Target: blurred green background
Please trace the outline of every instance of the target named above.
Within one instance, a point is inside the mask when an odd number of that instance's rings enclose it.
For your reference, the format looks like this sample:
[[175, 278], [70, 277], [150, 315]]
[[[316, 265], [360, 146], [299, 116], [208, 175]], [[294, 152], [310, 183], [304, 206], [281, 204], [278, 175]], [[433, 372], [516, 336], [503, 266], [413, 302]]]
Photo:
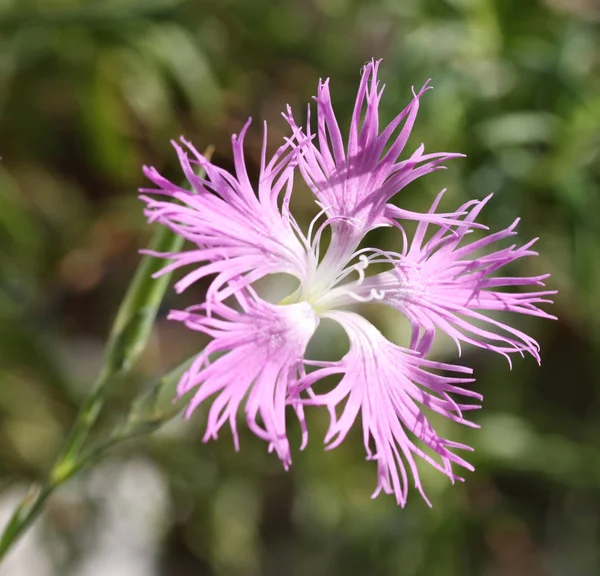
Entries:
[[[256, 174], [261, 142], [260, 121], [269, 120], [272, 149], [288, 131], [279, 114], [288, 102], [301, 118], [320, 77], [331, 76], [333, 101], [342, 127], [348, 125], [363, 62], [382, 56], [381, 78], [387, 85], [381, 108], [387, 121], [410, 101], [410, 87], [431, 78], [436, 89], [424, 96], [409, 151], [424, 141], [429, 151], [461, 151], [468, 157], [404, 190], [398, 200], [411, 209], [424, 210], [441, 187], [449, 187], [443, 209], [496, 192], [483, 218], [494, 229], [522, 216], [521, 240], [539, 236], [539, 257], [522, 262], [515, 274], [553, 274], [547, 285], [560, 290], [552, 310], [561, 320], [515, 319], [542, 344], [542, 366], [517, 358], [511, 372], [504, 360], [467, 348], [461, 362], [474, 367], [485, 408], [475, 416], [482, 430], [443, 429], [452, 439], [473, 445], [475, 472], [454, 488], [441, 475], [422, 467], [423, 482], [435, 507], [430, 511], [414, 491], [404, 511], [389, 497], [369, 498], [376, 482], [376, 465], [365, 461], [359, 429], [341, 448], [326, 454], [321, 447], [327, 418], [313, 417], [311, 439], [305, 452], [294, 451], [294, 468], [287, 474], [261, 440], [243, 433], [238, 454], [225, 430], [217, 443], [201, 444], [205, 415], [199, 411], [190, 422], [174, 421], [150, 438], [122, 446], [93, 470], [65, 486], [51, 501], [42, 519], [0, 568], [1, 576], [26, 576], [357, 575], [447, 576], [600, 575], [600, 270], [600, 168], [600, 3], [588, 0], [0, 0], [0, 480], [0, 519], [3, 523], [19, 496], [50, 467], [100, 366], [103, 340], [149, 234], [135, 190], [144, 183], [140, 165], [152, 164], [176, 181], [181, 177], [169, 139], [185, 134], [200, 148], [216, 145], [215, 163], [231, 167], [230, 138], [250, 115], [255, 121], [247, 141], [248, 161]], [[124, 410], [147, 379], [172, 367], [204, 344], [202, 337], [164, 319], [167, 310], [203, 298], [201, 286], [178, 298], [170, 290], [150, 345], [137, 367], [136, 377], [113, 392], [103, 424]], [[310, 199], [300, 187], [294, 201], [301, 221], [311, 217]], [[436, 360], [456, 361], [455, 349], [442, 343], [435, 351]]]

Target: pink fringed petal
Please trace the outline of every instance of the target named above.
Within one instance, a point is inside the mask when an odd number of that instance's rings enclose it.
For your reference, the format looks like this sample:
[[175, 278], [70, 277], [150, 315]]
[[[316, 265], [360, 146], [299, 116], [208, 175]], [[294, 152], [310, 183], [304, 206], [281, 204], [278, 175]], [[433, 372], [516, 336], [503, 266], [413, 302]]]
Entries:
[[[173, 261], [161, 273], [183, 266], [196, 265], [194, 269], [179, 282], [177, 289], [181, 291], [199, 279], [209, 275], [217, 275], [208, 296], [216, 300], [223, 299], [232, 293], [224, 288], [236, 277], [235, 290], [241, 289], [262, 276], [274, 273], [288, 273], [302, 280], [306, 278], [313, 263], [312, 254], [306, 247], [306, 242], [298, 233], [299, 228], [290, 215], [288, 207], [296, 159], [288, 144], [282, 146], [267, 165], [265, 157], [266, 129], [257, 193], [250, 182], [244, 160], [243, 143], [249, 124], [249, 120], [239, 135], [232, 138], [235, 177], [210, 162], [182, 137], [183, 147], [174, 142], [184, 174], [189, 183], [191, 191], [169, 182], [153, 168], [144, 167], [145, 175], [157, 186], [153, 189], [142, 189], [142, 198], [146, 203], [146, 214], [150, 222], [159, 222], [196, 245], [194, 249], [177, 253], [155, 254]], [[196, 169], [204, 169], [206, 177], [196, 175]]]
[[[186, 410], [186, 418], [211, 396], [215, 397], [208, 413], [208, 420], [204, 441], [217, 437], [218, 432], [225, 423], [229, 422], [237, 449], [239, 445], [236, 422], [237, 414], [245, 398], [245, 412], [248, 426], [255, 434], [269, 443], [270, 449], [274, 449], [286, 468], [291, 464], [291, 457], [286, 432], [285, 407], [289, 388], [296, 386], [297, 380], [303, 373], [303, 356], [307, 344], [318, 324], [318, 318], [310, 306], [304, 302], [285, 306], [276, 306], [254, 298], [245, 297], [240, 294], [241, 312], [220, 303], [213, 305], [210, 317], [202, 313], [203, 306], [184, 311], [173, 311], [169, 318], [184, 322], [188, 328], [206, 333], [213, 338], [179, 382], [178, 397], [196, 390]], [[304, 429], [303, 412], [301, 407], [296, 410]]]
[[[389, 223], [389, 219], [398, 216], [386, 209], [386, 203], [405, 186], [415, 179], [442, 167], [444, 161], [463, 155], [451, 153], [424, 154], [424, 147], [420, 146], [408, 160], [398, 161], [399, 157], [403, 152], [417, 116], [420, 98], [430, 88], [427, 82], [418, 93], [413, 92], [413, 101], [379, 134], [379, 104], [384, 87], [379, 85], [377, 75], [380, 62], [373, 60], [364, 67], [353, 114], [347, 146], [345, 146], [332, 106], [328, 80], [320, 82], [316, 99], [318, 120], [316, 140], [299, 147], [299, 168], [306, 182], [330, 217], [340, 217], [355, 224], [353, 240], [360, 239], [369, 229]], [[303, 130], [295, 122], [290, 108], [285, 116], [298, 139], [305, 139]], [[311, 138], [310, 124], [306, 124], [306, 135]], [[407, 211], [401, 217], [419, 217]]]
[[[481, 201], [463, 206], [462, 210], [467, 210], [462, 227], [441, 227], [426, 241], [428, 222], [423, 221], [418, 224], [413, 240], [398, 257], [393, 269], [345, 286], [338, 290], [337, 305], [348, 304], [355, 298], [388, 305], [402, 312], [409, 320], [413, 328], [412, 348], [424, 353], [428, 351], [438, 329], [449, 335], [460, 349], [460, 343], [464, 342], [502, 354], [510, 361], [508, 354], [528, 352], [539, 362], [539, 345], [533, 338], [505, 323], [488, 316], [486, 312], [511, 312], [551, 319], [556, 319], [537, 305], [553, 302], [547, 298], [557, 292], [548, 290], [526, 292], [498, 291], [493, 288], [543, 286], [547, 275], [531, 277], [493, 277], [498, 270], [524, 257], [537, 255], [530, 249], [535, 240], [519, 247], [514, 245], [486, 254], [479, 254], [480, 250], [514, 235], [517, 221], [504, 230], [488, 235], [470, 243], [463, 242], [474, 224], [474, 220], [490, 197]], [[440, 194], [429, 212], [433, 214], [441, 198]]]
[[[322, 315], [339, 322], [349, 336], [350, 350], [340, 362], [327, 364], [304, 377], [295, 393], [311, 387], [310, 397], [305, 404], [327, 406], [332, 418], [325, 440], [329, 448], [335, 448], [344, 440], [359, 415], [361, 416], [365, 448], [369, 459], [377, 460], [378, 470], [378, 485], [373, 497], [381, 493], [394, 494], [399, 505], [404, 506], [408, 497], [409, 475], [424, 499], [430, 505], [419, 478], [415, 457], [422, 459], [447, 476], [451, 482], [463, 479], [452, 472], [453, 463], [472, 471], [472, 466], [451, 449], [471, 450], [468, 446], [444, 439], [435, 432], [422, 408], [426, 408], [458, 423], [473, 427], [477, 426], [464, 418], [463, 412], [479, 408], [478, 404], [457, 403], [449, 394], [456, 394], [480, 400], [482, 395], [459, 386], [474, 381], [469, 377], [446, 377], [428, 371], [432, 369], [471, 375], [471, 369], [425, 360], [413, 351], [401, 348], [386, 340], [377, 329], [361, 316], [350, 312], [335, 311]], [[316, 391], [317, 383], [323, 378], [333, 374], [343, 374], [342, 379], [331, 392], [319, 395]], [[336, 416], [336, 407], [345, 402], [340, 416]]]

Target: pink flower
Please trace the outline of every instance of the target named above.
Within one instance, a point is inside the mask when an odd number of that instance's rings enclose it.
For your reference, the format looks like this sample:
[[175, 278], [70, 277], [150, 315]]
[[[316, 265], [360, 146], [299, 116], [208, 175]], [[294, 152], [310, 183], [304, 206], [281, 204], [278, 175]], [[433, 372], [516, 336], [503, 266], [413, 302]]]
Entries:
[[[473, 468], [456, 451], [470, 448], [437, 435], [427, 416], [432, 411], [464, 426], [477, 426], [462, 414], [478, 407], [481, 396], [472, 390], [471, 369], [425, 359], [438, 332], [447, 333], [460, 346], [464, 342], [505, 355], [528, 352], [539, 361], [539, 346], [532, 337], [488, 315], [499, 310], [554, 319], [539, 307], [554, 291], [513, 291], [542, 284], [546, 276], [522, 277], [494, 276], [504, 266], [533, 254], [531, 244], [495, 248], [496, 243], [515, 235], [515, 225], [467, 243], [465, 237], [483, 226], [474, 221], [488, 199], [469, 202], [454, 212], [436, 213], [441, 194], [427, 214], [417, 214], [393, 206], [388, 201], [412, 180], [441, 167], [442, 162], [459, 154], [440, 153], [424, 155], [422, 146], [406, 160], [399, 160], [413, 126], [424, 87], [409, 104], [380, 134], [377, 108], [383, 92], [377, 82], [378, 61], [364, 67], [347, 144], [343, 142], [330, 99], [328, 81], [320, 82], [317, 99], [318, 129], [316, 137], [296, 125], [290, 110], [285, 114], [293, 132], [267, 164], [264, 142], [259, 181], [254, 188], [246, 171], [242, 146], [248, 123], [233, 141], [234, 176], [215, 166], [184, 140], [185, 149], [174, 143], [191, 190], [172, 184], [151, 168], [144, 169], [157, 188], [143, 190], [148, 220], [163, 223], [195, 245], [190, 251], [156, 255], [173, 260], [162, 272], [190, 264], [194, 268], [175, 286], [179, 292], [201, 278], [213, 276], [204, 303], [184, 311], [173, 311], [170, 317], [213, 338], [180, 382], [178, 395], [193, 394], [185, 416], [212, 398], [204, 441], [214, 437], [228, 423], [238, 449], [237, 416], [242, 406], [250, 429], [274, 450], [287, 469], [292, 459], [286, 432], [286, 406], [293, 407], [303, 429], [302, 448], [308, 439], [303, 410], [326, 406], [332, 419], [326, 439], [329, 449], [340, 445], [360, 415], [367, 458], [378, 461], [377, 491], [392, 494], [403, 507], [407, 500], [409, 477], [428, 503], [417, 472], [416, 457], [427, 462], [453, 481], [461, 480], [452, 467]], [[376, 303], [402, 312], [412, 324], [413, 336], [406, 349], [391, 343], [361, 315], [344, 309], [357, 303]], [[306, 348], [323, 317], [339, 323], [348, 335], [349, 351], [340, 361], [315, 362], [306, 357]], [[321, 210], [305, 234], [288, 211], [295, 170], [304, 178]], [[298, 288], [277, 305], [266, 302], [255, 290], [256, 280], [280, 272], [297, 278]], [[385, 225], [397, 227], [404, 242], [399, 252], [358, 247], [368, 230]], [[330, 391], [320, 394], [324, 377], [341, 374], [340, 382]], [[418, 220], [416, 232], [410, 243], [402, 225], [403, 219]], [[331, 238], [324, 257], [319, 253], [322, 233], [329, 228]], [[387, 265], [388, 270], [369, 276], [371, 264]], [[475, 403], [458, 402], [453, 396], [472, 398]], [[205, 169], [205, 179], [195, 174], [195, 167]]]

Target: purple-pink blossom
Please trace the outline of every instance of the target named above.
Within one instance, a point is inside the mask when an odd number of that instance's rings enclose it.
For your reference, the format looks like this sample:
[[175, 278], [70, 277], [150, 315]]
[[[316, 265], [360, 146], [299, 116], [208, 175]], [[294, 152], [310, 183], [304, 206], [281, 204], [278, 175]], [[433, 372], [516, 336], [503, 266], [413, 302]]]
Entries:
[[[252, 184], [245, 166], [243, 144], [249, 121], [232, 141], [235, 171], [231, 174], [211, 163], [188, 142], [174, 143], [188, 185], [175, 185], [150, 167], [144, 170], [155, 187], [141, 190], [148, 220], [165, 225], [188, 240], [192, 247], [180, 253], [154, 254], [172, 261], [160, 273], [184, 266], [189, 269], [175, 287], [180, 292], [204, 277], [210, 279], [205, 301], [186, 310], [172, 311], [169, 317], [212, 338], [179, 383], [178, 395], [192, 394], [185, 416], [209, 401], [205, 441], [216, 436], [228, 424], [238, 450], [238, 417], [243, 412], [248, 428], [267, 443], [287, 468], [292, 462], [286, 422], [290, 406], [303, 427], [302, 449], [309, 439], [304, 410], [328, 409], [331, 421], [325, 441], [329, 449], [339, 446], [353, 426], [361, 426], [367, 458], [377, 462], [377, 493], [392, 493], [400, 505], [405, 506], [411, 482], [429, 504], [419, 477], [417, 460], [425, 461], [453, 481], [462, 479], [456, 468], [473, 469], [459, 452], [471, 450], [467, 445], [439, 436], [427, 415], [435, 413], [464, 426], [477, 427], [464, 413], [480, 407], [481, 395], [475, 391], [471, 368], [427, 358], [435, 338], [442, 332], [458, 344], [469, 344], [506, 356], [528, 353], [540, 362], [539, 343], [509, 323], [513, 313], [554, 319], [540, 307], [555, 292], [541, 288], [547, 275], [524, 277], [497, 274], [502, 268], [534, 253], [533, 242], [506, 244], [507, 239], [516, 235], [516, 222], [504, 230], [490, 232], [475, 220], [489, 199], [473, 200], [451, 212], [437, 212], [442, 193], [425, 215], [405, 210], [391, 203], [392, 198], [415, 179], [444, 167], [445, 162], [462, 154], [439, 152], [425, 154], [423, 144], [412, 153], [404, 154], [427, 83], [391, 123], [379, 129], [379, 104], [385, 88], [378, 83], [378, 61], [364, 66], [348, 137], [344, 138], [333, 109], [328, 80], [319, 83], [316, 99], [317, 131], [298, 125], [289, 106], [284, 114], [291, 131], [270, 161], [266, 157], [266, 125], [258, 182]], [[322, 319], [338, 322], [348, 336], [348, 351], [341, 360], [313, 361], [305, 352]], [[386, 306], [402, 313], [412, 326], [412, 337], [402, 347], [390, 341], [359, 312], [364, 305]], [[318, 213], [305, 231], [290, 213], [290, 198], [297, 178], [301, 178], [312, 192]], [[295, 277], [298, 287], [279, 303], [266, 302], [255, 282], [274, 273]], [[398, 251], [360, 246], [367, 232], [383, 225], [397, 229]], [[402, 222], [417, 221], [415, 234], [409, 239]], [[327, 229], [331, 238], [323, 255], [321, 238]], [[339, 381], [332, 387], [323, 380], [337, 376]], [[371, 274], [373, 264], [386, 271]]]

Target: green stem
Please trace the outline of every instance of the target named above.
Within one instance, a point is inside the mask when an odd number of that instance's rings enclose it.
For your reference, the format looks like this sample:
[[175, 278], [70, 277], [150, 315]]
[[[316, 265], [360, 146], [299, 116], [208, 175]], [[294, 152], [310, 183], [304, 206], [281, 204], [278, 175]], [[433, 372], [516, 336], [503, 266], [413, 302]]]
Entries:
[[65, 474], [71, 463], [79, 453], [84, 445], [90, 430], [96, 422], [105, 401], [106, 393], [109, 381], [108, 374], [104, 370], [96, 382], [93, 393], [89, 396], [81, 407], [79, 411], [64, 448], [54, 464], [50, 475], [59, 477]]
[[80, 417], [77, 421], [79, 427], [74, 429], [68, 442], [66, 450], [53, 467], [47, 481], [42, 484], [33, 485], [29, 492], [18, 506], [5, 528], [0, 539], [0, 562], [12, 546], [40, 514], [47, 499], [54, 491], [91, 462], [96, 460], [104, 451], [117, 442], [113, 439], [94, 449], [83, 458], [77, 459], [77, 455], [85, 439], [87, 432], [86, 424], [95, 420], [101, 407], [102, 388], [98, 388], [86, 403], [80, 412]]
[[[67, 449], [52, 470], [47, 480], [42, 484], [34, 485], [16, 509], [0, 537], [0, 562], [11, 547], [39, 515], [45, 502], [54, 491], [83, 469], [89, 467], [100, 459], [107, 450], [124, 441], [154, 431], [175, 416], [181, 409], [188, 398], [181, 398], [178, 402], [173, 403], [177, 383], [194, 358], [192, 357], [164, 376], [153, 386], [134, 401], [129, 412], [123, 421], [115, 427], [108, 437], [94, 445], [83, 456], [73, 450], [80, 442], [80, 434], [74, 433], [68, 443], [72, 450]], [[85, 404], [81, 412], [81, 423], [90, 422], [85, 418], [94, 418], [93, 412], [98, 409], [98, 400], [94, 401], [95, 393]], [[103, 386], [109, 385], [107, 381]]]
[[18, 538], [38, 516], [46, 500], [53, 491], [54, 487], [50, 485], [43, 486], [39, 486], [34, 485], [19, 505], [5, 528], [0, 539], [0, 561], [12, 545]]
[[[173, 404], [176, 383], [191, 360], [185, 363], [160, 380], [158, 384], [134, 403], [125, 422], [104, 441], [82, 457], [81, 453], [88, 437], [100, 414], [112, 383], [128, 373], [145, 348], [170, 279], [171, 274], [165, 274], [154, 280], [153, 275], [164, 266], [160, 259], [147, 255], [142, 258], [118, 311], [107, 342], [103, 367], [90, 396], [81, 407], [63, 450], [52, 467], [47, 481], [41, 485], [34, 487], [17, 508], [0, 538], [0, 561], [16, 540], [39, 514], [46, 500], [54, 490], [116, 443], [133, 436], [149, 433], [176, 414], [182, 403]], [[152, 252], [169, 254], [181, 250], [184, 240], [165, 226], [160, 226], [154, 233], [148, 249]], [[210, 160], [214, 148], [208, 147], [205, 152], [205, 157]]]
[[60, 470], [55, 468], [46, 483], [34, 485], [18, 506], [5, 528], [0, 539], [0, 562], [9, 549], [37, 518], [41, 512], [46, 501], [55, 490], [84, 468], [96, 461], [105, 451], [126, 438], [112, 438], [107, 442], [103, 443], [88, 453], [85, 457], [73, 462], [69, 468], [63, 466]]

